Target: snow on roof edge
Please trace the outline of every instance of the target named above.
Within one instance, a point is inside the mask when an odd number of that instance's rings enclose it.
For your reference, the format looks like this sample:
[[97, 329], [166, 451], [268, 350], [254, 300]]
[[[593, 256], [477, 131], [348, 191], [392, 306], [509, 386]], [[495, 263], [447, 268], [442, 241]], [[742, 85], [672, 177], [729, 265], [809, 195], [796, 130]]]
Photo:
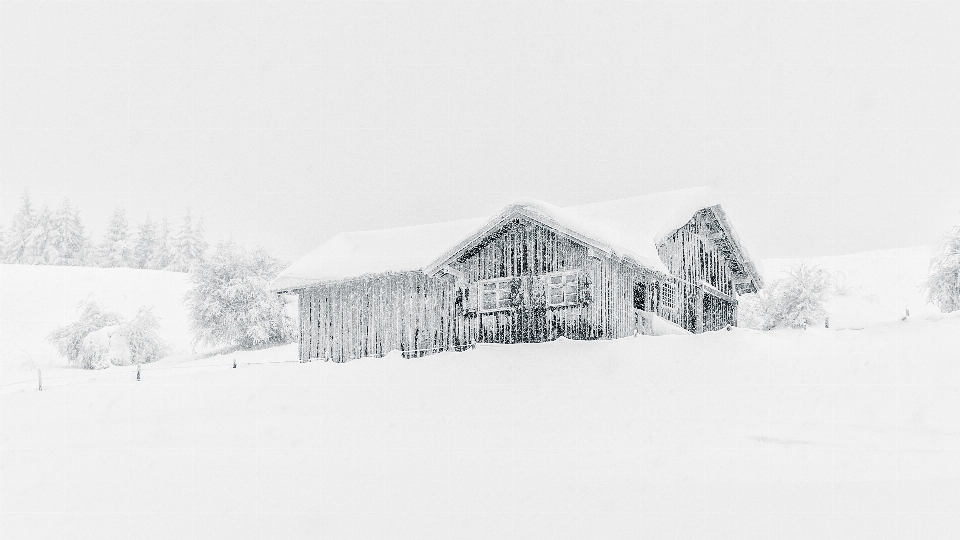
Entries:
[[[518, 214], [527, 216], [605, 253], [628, 259], [653, 270], [667, 272], [656, 248], [659, 242], [687, 223], [696, 212], [702, 209], [717, 206], [730, 227], [725, 227], [739, 249], [750, 274], [762, 282], [758, 261], [750, 258], [750, 252], [731, 225], [720, 194], [712, 188], [696, 187], [562, 208], [533, 198], [517, 199], [489, 218], [477, 218], [378, 230], [340, 233], [289, 266], [273, 280], [269, 289], [275, 292], [287, 292], [316, 285], [356, 279], [385, 273], [418, 271], [433, 273], [455, 254], [469, 247], [481, 237]], [[656, 216], [656, 233], [650, 238], [651, 229], [640, 233], [637, 227], [624, 229], [613, 214], [626, 208], [633, 214], [647, 214], [636, 211], [642, 206]], [[642, 252], [632, 249], [628, 245], [639, 247]]]

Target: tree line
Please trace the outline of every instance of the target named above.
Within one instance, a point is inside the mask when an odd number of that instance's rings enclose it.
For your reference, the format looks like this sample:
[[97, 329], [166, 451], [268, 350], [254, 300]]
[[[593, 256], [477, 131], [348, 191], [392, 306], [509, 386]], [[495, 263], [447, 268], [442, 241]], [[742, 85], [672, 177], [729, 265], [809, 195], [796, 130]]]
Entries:
[[188, 208], [178, 227], [172, 226], [167, 217], [155, 222], [149, 217], [132, 226], [123, 207], [116, 208], [110, 218], [105, 233], [99, 243], [95, 243], [81, 220], [80, 213], [66, 197], [53, 212], [45, 205], [36, 210], [28, 192], [24, 192], [18, 209], [9, 227], [0, 227], [0, 262], [12, 264], [57, 265], [107, 267], [123, 267], [188, 272], [203, 260], [208, 246], [205, 239], [202, 220], [195, 220]]

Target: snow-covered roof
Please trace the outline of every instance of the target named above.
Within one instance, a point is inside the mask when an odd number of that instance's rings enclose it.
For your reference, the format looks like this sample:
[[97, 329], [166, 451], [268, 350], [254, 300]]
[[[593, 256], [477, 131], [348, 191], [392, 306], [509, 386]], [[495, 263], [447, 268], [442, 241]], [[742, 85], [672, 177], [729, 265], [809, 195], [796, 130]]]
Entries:
[[324, 282], [335, 281], [384, 272], [420, 270], [430, 273], [481, 242], [488, 234], [519, 215], [542, 223], [605, 253], [631, 259], [654, 270], [667, 271], [658, 255], [657, 245], [674, 231], [686, 224], [697, 211], [721, 204], [720, 194], [710, 188], [692, 188], [562, 208], [535, 199], [523, 199], [510, 204], [491, 217], [381, 230], [338, 234], [282, 272], [273, 282], [272, 287], [276, 291], [292, 290]]

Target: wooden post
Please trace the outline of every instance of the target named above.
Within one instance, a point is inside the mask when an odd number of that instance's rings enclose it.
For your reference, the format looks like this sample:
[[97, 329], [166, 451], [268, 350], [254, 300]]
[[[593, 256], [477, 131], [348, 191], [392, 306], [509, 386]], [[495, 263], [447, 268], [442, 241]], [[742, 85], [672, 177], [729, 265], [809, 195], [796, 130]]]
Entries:
[[38, 379], [39, 391], [42, 391], [42, 376], [41, 369], [38, 368]]

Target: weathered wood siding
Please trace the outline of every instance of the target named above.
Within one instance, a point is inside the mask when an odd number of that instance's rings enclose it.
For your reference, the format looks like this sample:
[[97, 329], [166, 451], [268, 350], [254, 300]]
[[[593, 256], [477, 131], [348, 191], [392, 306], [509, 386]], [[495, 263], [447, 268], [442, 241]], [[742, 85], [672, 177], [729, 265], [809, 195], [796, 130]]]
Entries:
[[[471, 335], [479, 342], [515, 343], [520, 342], [539, 342], [562, 336], [578, 339], [595, 339], [609, 335], [606, 289], [607, 270], [603, 260], [589, 255], [586, 246], [541, 225], [520, 218], [511, 222], [450, 265], [465, 276], [465, 286], [474, 297], [478, 296], [477, 281], [513, 277], [521, 278], [525, 302], [514, 309], [489, 312], [471, 310], [466, 316], [471, 329]], [[529, 299], [535, 298], [537, 280], [551, 272], [579, 270], [589, 276], [593, 300], [585, 305], [557, 307], [539, 306]]]
[[[696, 213], [690, 221], [667, 238], [658, 248], [661, 259], [672, 275], [686, 284], [684, 311], [695, 310], [700, 313], [693, 322], [685, 313], [683, 327], [695, 332], [717, 330], [729, 325], [736, 325], [736, 304], [733, 273], [728, 259], [711, 239], [720, 233], [710, 211], [706, 208]], [[720, 294], [708, 292], [700, 283], [706, 283]]]
[[462, 299], [458, 298], [453, 278], [449, 276], [426, 277], [422, 272], [404, 272], [377, 275], [300, 290], [301, 344], [301, 362], [316, 359], [341, 361], [368, 356], [382, 356], [393, 350], [399, 350], [407, 356], [420, 356], [434, 352], [462, 348], [471, 342], [462, 321]]
[[734, 294], [732, 273], [726, 259], [710, 238], [715, 232], [708, 227], [709, 220], [706, 211], [700, 211], [686, 224], [665, 240], [658, 248], [661, 258], [671, 274], [694, 284], [699, 284], [702, 280], [730, 297]]

